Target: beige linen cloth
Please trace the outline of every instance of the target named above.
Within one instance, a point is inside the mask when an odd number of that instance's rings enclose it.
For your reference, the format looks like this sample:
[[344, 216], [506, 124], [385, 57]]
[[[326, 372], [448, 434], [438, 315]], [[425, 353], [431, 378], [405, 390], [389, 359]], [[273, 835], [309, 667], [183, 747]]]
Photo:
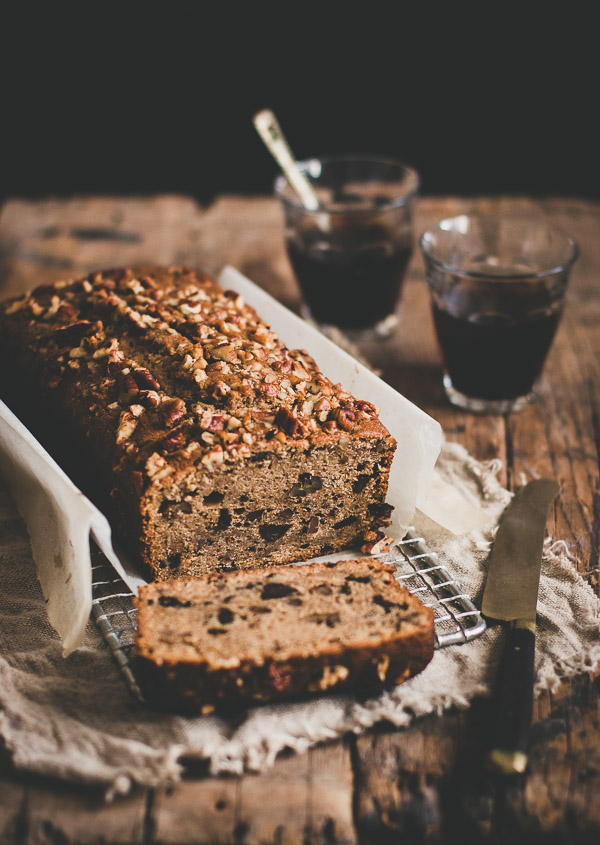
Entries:
[[[60, 640], [48, 622], [25, 526], [5, 488], [0, 486], [0, 736], [18, 768], [104, 786], [108, 795], [127, 792], [134, 784], [154, 786], [180, 777], [187, 757], [208, 759], [212, 773], [237, 773], [267, 767], [284, 747], [302, 752], [315, 743], [365, 729], [384, 719], [401, 728], [423, 715], [455, 707], [466, 708], [473, 697], [490, 693], [503, 635], [501, 626], [492, 627], [472, 642], [437, 650], [431, 663], [419, 676], [390, 692], [365, 702], [348, 695], [333, 695], [309, 702], [255, 707], [233, 721], [213, 716], [190, 718], [160, 714], [138, 703], [131, 695], [94, 623], [89, 622], [83, 646], [64, 659]], [[600, 603], [587, 583], [576, 572], [562, 543], [549, 540], [545, 545], [538, 609], [539, 624], [536, 657], [536, 691], [555, 688], [563, 677], [594, 670], [600, 661]], [[489, 527], [461, 536], [454, 536], [420, 514], [414, 526], [479, 606], [490, 545], [497, 520], [511, 495], [496, 482], [497, 463], [478, 464], [460, 445], [445, 443], [438, 464], [439, 472], [473, 505], [485, 509], [492, 519]]]

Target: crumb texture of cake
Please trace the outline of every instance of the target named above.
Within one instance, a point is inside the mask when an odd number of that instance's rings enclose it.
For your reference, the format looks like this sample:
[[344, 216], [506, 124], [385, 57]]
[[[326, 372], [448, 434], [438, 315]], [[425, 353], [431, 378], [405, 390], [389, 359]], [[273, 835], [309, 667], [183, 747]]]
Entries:
[[376, 551], [392, 509], [385, 501], [395, 441], [379, 420], [378, 411], [367, 399], [358, 399], [327, 378], [307, 352], [288, 348], [236, 291], [222, 289], [206, 275], [180, 267], [120, 269], [97, 272], [77, 281], [43, 285], [26, 295], [0, 304], [0, 350], [10, 365], [2, 376], [3, 397], [25, 421], [44, 420], [33, 431], [91, 498], [108, 512], [121, 542], [159, 580], [302, 560], [361, 544], [364, 552]]
[[395, 569], [373, 558], [289, 566], [251, 572], [240, 571], [169, 582], [155, 582], [141, 588], [137, 601], [138, 625], [135, 648], [139, 672], [148, 702], [169, 710], [207, 713], [215, 709], [309, 696], [351, 689], [364, 696], [399, 684], [421, 671], [433, 657], [435, 637], [432, 612], [394, 578]]

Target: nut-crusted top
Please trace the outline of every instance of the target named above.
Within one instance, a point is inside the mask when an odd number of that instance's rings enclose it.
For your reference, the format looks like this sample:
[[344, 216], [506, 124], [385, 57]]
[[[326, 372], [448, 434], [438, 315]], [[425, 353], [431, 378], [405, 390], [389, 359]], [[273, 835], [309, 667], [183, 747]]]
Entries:
[[183, 463], [202, 464], [209, 471], [263, 449], [313, 443], [352, 432], [388, 434], [378, 421], [378, 410], [368, 401], [358, 400], [322, 375], [313, 359], [304, 350], [289, 350], [235, 291], [224, 290], [207, 276], [182, 267], [158, 268], [115, 269], [92, 273], [84, 279], [41, 286], [24, 296], [0, 304], [0, 335], [4, 349], [14, 349], [42, 388], [68, 395], [76, 404], [80, 422], [88, 431], [100, 428], [113, 442], [112, 464], [118, 469], [129, 469], [140, 492], [150, 479], [162, 479]]

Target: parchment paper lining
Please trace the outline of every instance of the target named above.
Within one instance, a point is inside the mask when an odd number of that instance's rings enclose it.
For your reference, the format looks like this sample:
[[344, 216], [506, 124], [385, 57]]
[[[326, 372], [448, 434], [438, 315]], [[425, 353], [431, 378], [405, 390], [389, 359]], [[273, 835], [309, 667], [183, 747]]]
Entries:
[[[110, 526], [105, 516], [83, 495], [8, 408], [0, 401], [0, 471], [7, 481], [27, 526], [50, 621], [61, 637], [66, 656], [80, 644], [91, 607], [89, 536], [93, 537], [133, 592], [145, 581], [130, 562], [113, 547]], [[436, 521], [458, 532], [483, 523], [487, 517], [476, 506], [470, 505], [433, 470], [441, 445], [442, 433], [438, 423], [378, 378], [364, 366], [231, 267], [226, 267], [220, 277], [221, 286], [237, 290], [278, 333], [290, 348], [307, 348], [330, 378], [341, 383], [358, 397], [368, 398], [380, 407], [381, 419], [399, 443], [391, 472], [388, 500], [395, 508], [390, 532], [395, 539], [402, 538], [418, 507]]]

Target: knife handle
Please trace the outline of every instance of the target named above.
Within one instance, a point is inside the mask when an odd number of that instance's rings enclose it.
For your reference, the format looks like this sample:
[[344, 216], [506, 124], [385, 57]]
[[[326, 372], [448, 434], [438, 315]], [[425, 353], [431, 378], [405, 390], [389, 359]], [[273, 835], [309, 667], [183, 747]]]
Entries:
[[511, 626], [508, 631], [497, 680], [497, 689], [495, 697], [497, 704], [494, 727], [492, 748], [488, 757], [488, 762], [491, 768], [504, 774], [522, 774], [527, 766], [527, 756], [533, 707], [533, 699], [535, 636], [534, 629]]

